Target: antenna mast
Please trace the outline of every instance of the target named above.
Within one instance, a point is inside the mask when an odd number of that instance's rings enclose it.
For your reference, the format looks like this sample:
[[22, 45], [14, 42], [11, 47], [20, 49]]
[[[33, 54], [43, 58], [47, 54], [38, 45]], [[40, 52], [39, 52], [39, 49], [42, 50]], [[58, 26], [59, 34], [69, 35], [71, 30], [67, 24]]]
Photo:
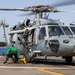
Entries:
[[41, 11], [39, 14], [39, 18], [42, 18], [43, 17], [43, 13]]

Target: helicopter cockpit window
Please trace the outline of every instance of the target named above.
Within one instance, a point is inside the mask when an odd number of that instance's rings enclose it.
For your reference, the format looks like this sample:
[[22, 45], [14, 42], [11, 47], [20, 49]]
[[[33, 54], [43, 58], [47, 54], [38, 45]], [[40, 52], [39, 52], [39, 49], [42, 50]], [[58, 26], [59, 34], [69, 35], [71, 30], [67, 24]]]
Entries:
[[46, 31], [45, 27], [42, 27], [39, 32], [39, 40], [44, 39], [44, 38], [46, 35]]
[[53, 36], [64, 35], [64, 34], [60, 27], [58, 26], [49, 26], [48, 29], [49, 37]]
[[75, 27], [70, 27], [74, 34], [75, 34]]
[[62, 27], [66, 35], [72, 35], [71, 31], [70, 30], [68, 27]]

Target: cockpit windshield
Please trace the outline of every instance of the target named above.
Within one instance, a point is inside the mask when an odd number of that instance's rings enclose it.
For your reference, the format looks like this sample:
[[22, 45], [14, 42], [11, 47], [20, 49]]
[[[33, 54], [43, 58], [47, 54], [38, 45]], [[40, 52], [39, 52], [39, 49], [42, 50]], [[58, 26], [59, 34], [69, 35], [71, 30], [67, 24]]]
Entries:
[[75, 34], [75, 27], [70, 27], [74, 34]]
[[66, 35], [72, 35], [71, 31], [70, 30], [67, 26], [61, 28], [64, 30], [64, 31]]
[[60, 26], [48, 26], [48, 31], [49, 37], [53, 36], [64, 35], [63, 31], [61, 30]]

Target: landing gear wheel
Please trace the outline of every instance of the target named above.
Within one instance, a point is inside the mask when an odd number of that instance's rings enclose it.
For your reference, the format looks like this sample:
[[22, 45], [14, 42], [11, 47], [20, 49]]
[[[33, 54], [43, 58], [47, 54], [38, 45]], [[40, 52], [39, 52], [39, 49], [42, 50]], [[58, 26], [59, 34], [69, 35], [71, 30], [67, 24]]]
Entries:
[[73, 58], [71, 57], [73, 56], [67, 56], [69, 57], [65, 57], [65, 61], [68, 63], [71, 63]]
[[24, 58], [25, 58], [27, 63], [29, 63], [31, 61], [30, 57], [28, 53], [26, 53], [24, 54]]

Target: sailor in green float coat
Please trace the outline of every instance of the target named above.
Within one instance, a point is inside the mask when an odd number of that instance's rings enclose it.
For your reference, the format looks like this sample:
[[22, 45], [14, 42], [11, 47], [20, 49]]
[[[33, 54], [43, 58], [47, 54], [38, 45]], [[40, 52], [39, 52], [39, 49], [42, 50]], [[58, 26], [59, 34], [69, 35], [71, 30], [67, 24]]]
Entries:
[[19, 51], [18, 53], [18, 48], [16, 46], [15, 47], [13, 43], [8, 49], [6, 53], [7, 54], [6, 59], [4, 63], [4, 64], [7, 63], [7, 62], [10, 57], [13, 58], [13, 55], [15, 57], [16, 61], [15, 62], [17, 63], [20, 56]]

